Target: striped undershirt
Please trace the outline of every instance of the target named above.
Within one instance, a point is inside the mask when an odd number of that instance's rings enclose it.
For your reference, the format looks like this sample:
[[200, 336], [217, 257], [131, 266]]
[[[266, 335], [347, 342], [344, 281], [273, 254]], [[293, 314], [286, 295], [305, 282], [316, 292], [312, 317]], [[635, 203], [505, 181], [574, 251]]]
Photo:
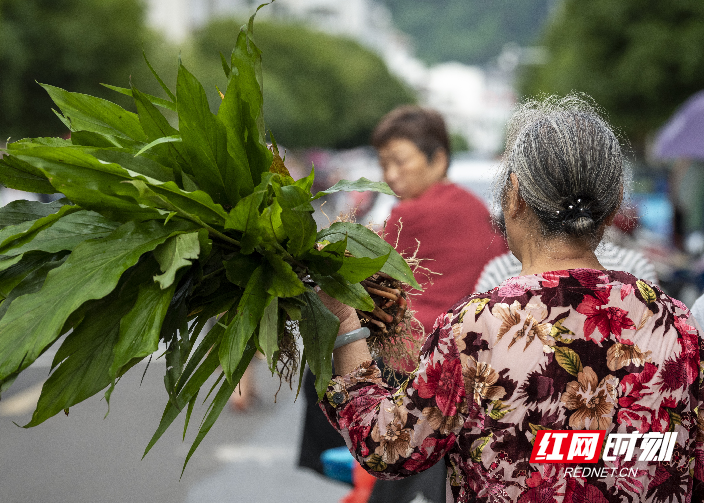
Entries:
[[[657, 284], [657, 278], [653, 264], [640, 252], [624, 248], [609, 242], [602, 242], [595, 252], [597, 258], [604, 268], [608, 270], [626, 271], [636, 277]], [[520, 275], [522, 265], [512, 253], [508, 252], [493, 259], [486, 264], [475, 286], [475, 292], [486, 292], [499, 285], [508, 278]]]

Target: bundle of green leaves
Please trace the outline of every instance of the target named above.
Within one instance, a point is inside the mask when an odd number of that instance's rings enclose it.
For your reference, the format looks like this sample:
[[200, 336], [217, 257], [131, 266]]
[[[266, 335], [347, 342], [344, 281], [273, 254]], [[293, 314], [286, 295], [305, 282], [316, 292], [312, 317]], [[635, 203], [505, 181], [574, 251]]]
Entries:
[[[330, 295], [360, 310], [371, 311], [375, 304], [359, 282], [379, 271], [414, 287], [419, 287], [403, 257], [372, 231], [355, 223], [339, 222], [318, 232], [310, 202], [334, 191], [373, 190], [392, 193], [387, 185], [366, 180], [342, 181], [325, 191], [312, 195], [313, 174], [294, 182], [275, 148], [267, 148], [262, 112], [261, 54], [253, 40], [253, 18], [240, 32], [229, 62], [222, 58], [228, 84], [217, 114], [210, 111], [203, 87], [180, 62], [175, 93], [153, 72], [169, 99], [147, 95], [134, 88], [112, 88], [133, 98], [138, 113], [132, 113], [111, 102], [45, 85], [70, 133], [70, 140], [57, 138], [24, 139], [8, 145], [0, 162], [0, 180], [6, 187], [65, 197], [49, 204], [18, 200], [0, 209], [0, 392], [65, 333], [29, 426], [33, 426], [103, 390], [107, 400], [120, 377], [134, 365], [157, 351], [160, 341], [165, 344], [167, 406], [148, 451], [182, 411], [186, 412], [186, 427], [200, 389], [213, 374], [220, 374], [211, 391], [212, 398], [186, 462], [217, 418], [257, 349], [264, 354], [273, 373], [289, 363], [298, 344], [291, 337], [300, 337], [303, 349], [299, 369], [306, 361], [316, 377], [317, 393], [322, 394], [331, 376], [331, 354], [340, 321], [317, 299], [316, 285]], [[177, 113], [179, 130], [168, 123], [160, 108]], [[220, 314], [217, 323], [205, 334], [206, 321]]]

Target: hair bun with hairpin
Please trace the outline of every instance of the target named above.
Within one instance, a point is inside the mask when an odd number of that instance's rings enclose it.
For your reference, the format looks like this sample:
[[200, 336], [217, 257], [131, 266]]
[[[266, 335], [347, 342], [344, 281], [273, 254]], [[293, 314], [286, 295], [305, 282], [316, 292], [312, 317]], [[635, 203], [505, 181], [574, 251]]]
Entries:
[[565, 222], [571, 221], [581, 217], [592, 218], [592, 213], [589, 207], [589, 200], [582, 196], [583, 197], [571, 198], [566, 200], [563, 206], [563, 209], [556, 212], [562, 221]]

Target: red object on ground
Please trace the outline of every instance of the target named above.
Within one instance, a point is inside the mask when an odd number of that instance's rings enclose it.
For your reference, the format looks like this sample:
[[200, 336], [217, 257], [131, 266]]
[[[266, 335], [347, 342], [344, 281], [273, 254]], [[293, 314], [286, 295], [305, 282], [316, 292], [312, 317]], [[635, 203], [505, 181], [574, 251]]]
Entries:
[[353, 490], [340, 500], [340, 503], [366, 503], [370, 496], [374, 485], [377, 479], [364, 470], [359, 463], [355, 462], [352, 470]]
[[[412, 307], [416, 317], [423, 325], [427, 333], [431, 330], [437, 317], [463, 297], [474, 292], [474, 287], [485, 264], [491, 259], [508, 251], [504, 237], [494, 231], [488, 209], [478, 197], [458, 186], [448, 182], [441, 182], [432, 186], [418, 198], [402, 201], [393, 209], [386, 225], [385, 240], [394, 246], [407, 257], [412, 255], [420, 242], [417, 258], [430, 259], [422, 264], [440, 275], [431, 275], [432, 284], [424, 284], [425, 278], [418, 274], [417, 280], [425, 287], [422, 294], [412, 297]], [[399, 237], [398, 232], [399, 219], [403, 225]]]

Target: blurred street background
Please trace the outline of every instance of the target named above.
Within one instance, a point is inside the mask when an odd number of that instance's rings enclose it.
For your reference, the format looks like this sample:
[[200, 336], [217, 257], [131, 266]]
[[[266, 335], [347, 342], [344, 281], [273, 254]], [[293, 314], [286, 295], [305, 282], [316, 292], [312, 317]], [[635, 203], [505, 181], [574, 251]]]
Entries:
[[[662, 288], [689, 306], [704, 290], [704, 50], [704, 1], [659, 2], [654, 0], [507, 0], [500, 2], [469, 0], [277, 0], [257, 14], [255, 38], [263, 53], [264, 107], [266, 124], [286, 152], [286, 164], [295, 178], [306, 175], [315, 164], [317, 190], [325, 189], [341, 179], [383, 179], [368, 137], [381, 116], [400, 104], [415, 103], [440, 110], [452, 131], [453, 157], [448, 177], [490, 202], [492, 175], [504, 147], [505, 123], [522, 97], [577, 91], [593, 96], [628, 146], [630, 176], [615, 241], [642, 252], [655, 266]], [[0, 401], [0, 502], [209, 502], [252, 501], [337, 502], [350, 487], [296, 466], [304, 405], [285, 385], [273, 403], [279, 380], [268, 376], [264, 365], [255, 366], [258, 400], [247, 412], [225, 411], [179, 478], [192, 438], [183, 440], [174, 426], [144, 460], [139, 460], [158, 423], [167, 398], [161, 379], [164, 363], [155, 360], [142, 379], [145, 365], [134, 367], [114, 393], [109, 416], [105, 402], [95, 397], [31, 430], [17, 427], [28, 422], [51, 360], [50, 351], [18, 379]], [[225, 80], [219, 54], [229, 55], [240, 27], [260, 3], [248, 0], [4, 0], [0, 3], [0, 146], [24, 137], [69, 136], [39, 82], [103, 97], [133, 110], [129, 99], [100, 85], [104, 83], [165, 96], [145, 63], [142, 52], [169, 87], [175, 86], [177, 58], [204, 83], [213, 112], [217, 109]], [[360, 223], [382, 226], [395, 198], [367, 193], [339, 193], [327, 197], [315, 217], [321, 227], [341, 213], [352, 213]], [[0, 207], [15, 199], [50, 200], [45, 196], [0, 188]], [[194, 412], [194, 422], [203, 417], [203, 410]]]

